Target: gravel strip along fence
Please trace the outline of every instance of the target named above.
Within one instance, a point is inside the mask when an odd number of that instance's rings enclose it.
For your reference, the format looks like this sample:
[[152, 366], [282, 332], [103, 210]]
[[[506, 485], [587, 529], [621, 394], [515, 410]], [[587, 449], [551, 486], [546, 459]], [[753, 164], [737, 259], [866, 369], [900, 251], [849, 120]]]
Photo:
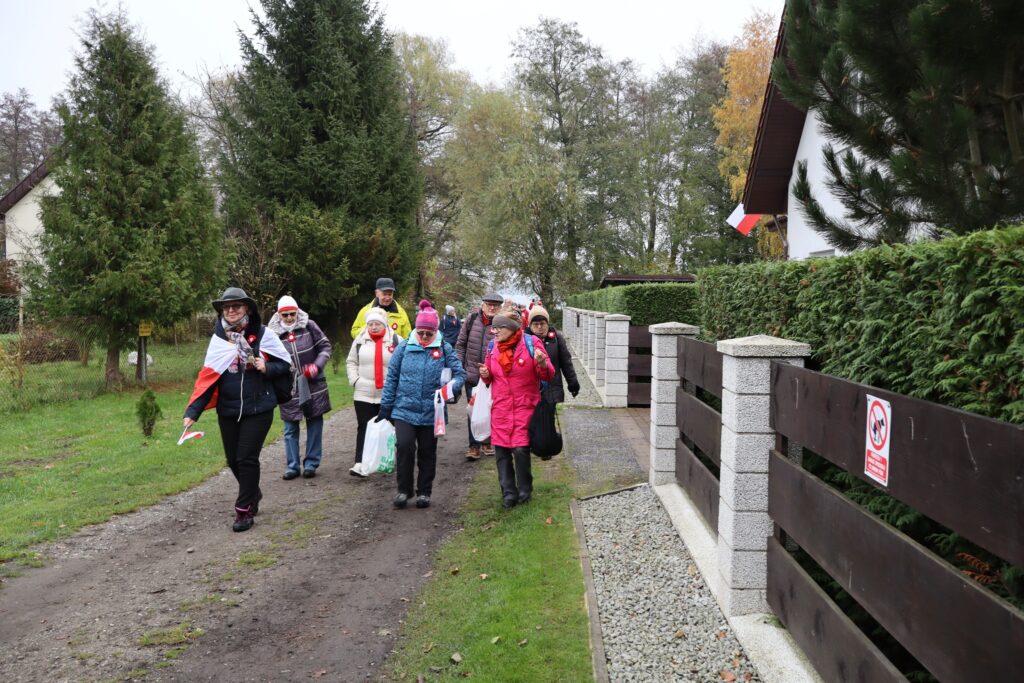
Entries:
[[697, 683], [736, 681], [742, 683], [760, 680], [754, 665], [748, 660], [696, 566], [648, 484], [636, 488], [579, 502], [596, 590], [610, 681], [615, 682], [685, 681]]
[[581, 495], [606, 491], [646, 481], [647, 477], [634, 458], [631, 446], [622, 439], [621, 430], [612, 414], [607, 410], [582, 409], [567, 407], [560, 412], [559, 419], [567, 451], [576, 474], [577, 490]]
[[574, 399], [566, 387], [565, 394], [566, 399], [565, 404], [569, 406], [586, 407], [602, 407], [603, 403], [600, 395], [587, 374], [580, 359], [574, 356], [572, 360], [575, 371], [580, 384], [580, 392]]

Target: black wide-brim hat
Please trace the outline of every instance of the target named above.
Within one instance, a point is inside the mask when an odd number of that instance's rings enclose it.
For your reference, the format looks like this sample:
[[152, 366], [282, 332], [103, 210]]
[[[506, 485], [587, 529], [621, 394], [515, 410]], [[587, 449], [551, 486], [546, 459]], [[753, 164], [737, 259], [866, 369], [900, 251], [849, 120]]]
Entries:
[[241, 301], [247, 304], [251, 312], [258, 312], [259, 307], [255, 300], [248, 296], [244, 290], [238, 287], [228, 287], [219, 299], [212, 301], [212, 306], [218, 313], [222, 313], [222, 308], [224, 303], [232, 301]]

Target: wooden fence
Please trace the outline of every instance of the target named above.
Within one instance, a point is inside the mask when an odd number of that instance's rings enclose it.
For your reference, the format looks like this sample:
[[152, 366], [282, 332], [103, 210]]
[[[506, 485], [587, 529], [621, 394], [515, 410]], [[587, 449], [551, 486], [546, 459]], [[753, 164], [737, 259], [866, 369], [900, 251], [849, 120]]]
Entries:
[[1006, 561], [1024, 568], [1024, 428], [780, 363], [772, 363], [770, 420], [780, 438], [769, 462], [769, 512], [776, 525], [776, 535], [768, 540], [768, 602], [826, 681], [904, 681], [899, 671], [805, 572], [785, 548], [787, 537], [797, 544], [913, 656], [939, 680], [950, 683], [1016, 679], [1024, 662], [1024, 614], [913, 540], [880, 520], [784, 456], [789, 439], [865, 481], [865, 461], [866, 393], [891, 403], [889, 495]]
[[687, 493], [712, 530], [717, 530], [719, 503], [719, 479], [694, 452], [694, 448], [718, 466], [720, 462], [721, 414], [699, 398], [694, 391], [686, 391], [691, 387], [701, 388], [720, 399], [722, 395], [722, 354], [717, 351], [715, 345], [680, 336], [677, 366], [681, 384], [676, 390], [676, 420], [680, 433], [676, 443], [675, 473], [677, 482]]
[[629, 326], [628, 376], [627, 403], [631, 406], [649, 406], [651, 401], [651, 391], [652, 335], [647, 326]]

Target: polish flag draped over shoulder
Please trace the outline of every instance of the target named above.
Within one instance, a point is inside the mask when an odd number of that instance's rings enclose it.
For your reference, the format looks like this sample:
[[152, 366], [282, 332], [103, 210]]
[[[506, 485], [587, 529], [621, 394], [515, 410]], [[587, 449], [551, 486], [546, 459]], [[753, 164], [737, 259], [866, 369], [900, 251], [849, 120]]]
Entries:
[[[228, 368], [236, 357], [238, 352], [235, 344], [223, 337], [215, 334], [211, 338], [206, 354], [203, 367], [198, 374], [189, 403], [193, 402], [218, 381], [220, 377]], [[291, 364], [291, 357], [276, 334], [271, 333], [264, 327], [261, 331], [259, 350], [264, 357], [272, 356]], [[217, 389], [213, 394], [205, 409], [215, 408], [217, 401]]]
[[728, 224], [745, 236], [751, 231], [763, 214], [746, 214], [742, 202], [734, 210], [727, 219]]

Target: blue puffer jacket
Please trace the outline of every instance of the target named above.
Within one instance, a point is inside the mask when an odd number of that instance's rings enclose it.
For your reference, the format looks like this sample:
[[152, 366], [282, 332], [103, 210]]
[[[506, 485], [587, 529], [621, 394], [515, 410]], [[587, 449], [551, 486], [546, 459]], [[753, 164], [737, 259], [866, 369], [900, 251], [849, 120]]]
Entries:
[[429, 346], [423, 347], [414, 341], [404, 340], [392, 355], [381, 397], [380, 414], [385, 419], [400, 420], [416, 426], [434, 425], [434, 392], [441, 387], [441, 370], [446, 367], [452, 369], [453, 391], [461, 390], [465, 380], [465, 371], [453, 348], [437, 334]]

